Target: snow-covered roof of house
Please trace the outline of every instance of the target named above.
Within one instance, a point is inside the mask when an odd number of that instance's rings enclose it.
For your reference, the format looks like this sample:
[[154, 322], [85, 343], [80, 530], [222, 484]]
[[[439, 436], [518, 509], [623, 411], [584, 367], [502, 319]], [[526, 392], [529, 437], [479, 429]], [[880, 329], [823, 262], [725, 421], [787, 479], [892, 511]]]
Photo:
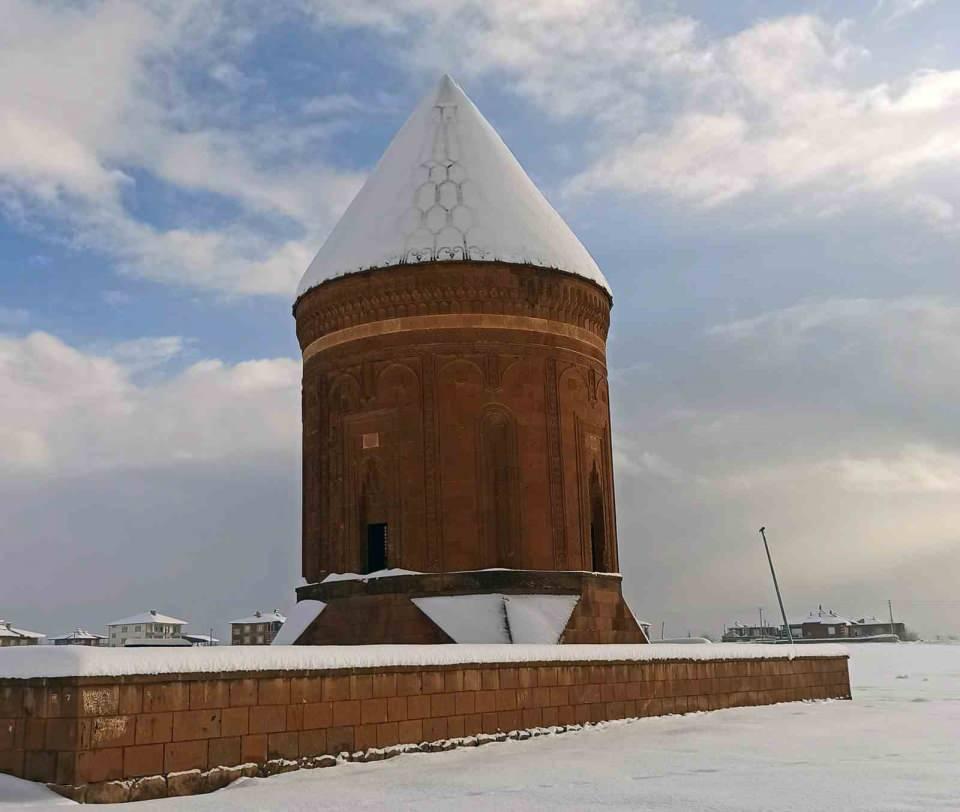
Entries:
[[281, 614], [276, 610], [266, 613], [258, 610], [254, 615], [238, 619], [231, 621], [231, 624], [251, 624], [276, 622], [285, 623], [286, 617]]
[[800, 622], [803, 623], [817, 623], [829, 625], [846, 624], [852, 624], [856, 622], [838, 615], [831, 610], [826, 610], [820, 609], [815, 611], [811, 611], [809, 615]]
[[592, 257], [526, 173], [499, 135], [453, 79], [445, 74], [434, 90], [427, 94], [404, 124], [307, 269], [298, 288], [297, 297], [330, 278], [365, 270], [403, 264], [442, 260], [505, 261], [558, 269], [589, 279], [609, 291], [609, 285]]
[[53, 641], [64, 640], [89, 640], [106, 639], [104, 635], [90, 632], [81, 628], [77, 628], [76, 630], [70, 633], [56, 636], [48, 638]]
[[187, 625], [188, 622], [181, 620], [159, 613], [155, 609], [150, 611], [111, 622], [106, 624], [108, 626], [127, 625], [131, 625], [151, 623], [160, 623], [178, 625]]
[[30, 631], [13, 627], [10, 623], [4, 620], [0, 620], [0, 637], [39, 639], [44, 638], [45, 634]]
[[220, 642], [219, 639], [208, 634], [204, 634], [182, 633], [181, 638], [192, 643], [215, 644]]

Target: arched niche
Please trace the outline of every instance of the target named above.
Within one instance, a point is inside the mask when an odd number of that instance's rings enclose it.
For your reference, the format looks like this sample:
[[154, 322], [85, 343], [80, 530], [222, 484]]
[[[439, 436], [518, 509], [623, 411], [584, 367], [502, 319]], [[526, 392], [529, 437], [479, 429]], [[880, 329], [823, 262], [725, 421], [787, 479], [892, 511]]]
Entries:
[[479, 424], [480, 471], [481, 477], [483, 529], [488, 553], [495, 566], [509, 568], [518, 567], [521, 549], [521, 484], [516, 421], [512, 413], [501, 405], [489, 405], [482, 411]]

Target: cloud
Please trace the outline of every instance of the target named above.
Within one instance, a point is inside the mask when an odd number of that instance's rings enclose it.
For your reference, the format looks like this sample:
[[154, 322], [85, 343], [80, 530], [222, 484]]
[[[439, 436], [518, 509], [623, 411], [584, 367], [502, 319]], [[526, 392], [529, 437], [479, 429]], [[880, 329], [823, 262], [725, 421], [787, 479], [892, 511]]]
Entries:
[[[807, 16], [764, 21], [724, 40], [702, 44], [715, 71], [707, 81], [698, 76], [693, 87], [680, 94], [680, 109], [659, 127], [637, 120], [639, 135], [611, 139], [591, 165], [569, 183], [570, 192], [584, 194], [613, 189], [633, 194], [662, 193], [702, 207], [714, 207], [748, 194], [806, 194], [822, 212], [845, 207], [858, 195], [887, 195], [893, 190], [906, 190], [912, 195], [908, 210], [924, 199], [926, 173], [935, 170], [955, 176], [960, 146], [955, 134], [960, 123], [960, 70], [922, 70], [889, 82], [856, 87], [850, 68], [865, 56], [849, 39], [845, 24], [830, 26], [817, 18]], [[954, 202], [942, 199], [935, 209], [940, 222], [953, 218]], [[711, 93], [696, 92], [696, 85], [711, 89]]]
[[6, 477], [30, 478], [86, 474], [120, 469], [165, 467], [182, 463], [251, 459], [264, 455], [294, 456], [299, 434], [299, 362], [288, 359], [253, 360], [230, 365], [218, 360], [200, 360], [177, 374], [139, 385], [133, 376], [171, 360], [184, 346], [180, 337], [151, 338], [114, 345], [107, 354], [94, 354], [78, 349], [45, 332], [34, 332], [22, 338], [0, 338], [0, 468]]
[[[6, 22], [0, 33], [0, 207], [12, 220], [41, 223], [43, 231], [109, 257], [129, 272], [168, 283], [240, 293], [290, 294], [306, 263], [291, 267], [313, 251], [360, 183], [359, 173], [340, 170], [318, 158], [330, 129], [275, 114], [240, 115], [197, 89], [193, 77], [207, 65], [218, 82], [230, 81], [234, 99], [241, 100], [238, 70], [227, 70], [241, 22], [228, 7], [195, 2], [142, 5], [117, 1], [58, 7], [16, 0], [4, 10]], [[207, 222], [196, 223], [188, 211], [180, 223], [158, 225], [137, 212], [144, 176], [166, 187], [173, 194], [207, 194]], [[218, 223], [213, 215], [227, 204], [240, 207], [240, 213]]]

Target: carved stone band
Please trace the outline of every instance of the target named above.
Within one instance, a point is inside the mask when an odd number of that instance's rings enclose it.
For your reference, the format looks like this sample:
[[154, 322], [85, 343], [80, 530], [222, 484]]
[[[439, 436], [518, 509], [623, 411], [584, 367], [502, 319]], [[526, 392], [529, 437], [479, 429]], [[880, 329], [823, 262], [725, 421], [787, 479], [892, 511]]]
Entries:
[[600, 351], [605, 351], [605, 341], [589, 330], [565, 322], [535, 317], [497, 314], [460, 314], [454, 313], [392, 318], [358, 325], [331, 332], [314, 340], [303, 351], [303, 361], [323, 351], [352, 341], [395, 333], [423, 330], [452, 329], [474, 329], [478, 328], [515, 330], [540, 333], [551, 333], [582, 342]]

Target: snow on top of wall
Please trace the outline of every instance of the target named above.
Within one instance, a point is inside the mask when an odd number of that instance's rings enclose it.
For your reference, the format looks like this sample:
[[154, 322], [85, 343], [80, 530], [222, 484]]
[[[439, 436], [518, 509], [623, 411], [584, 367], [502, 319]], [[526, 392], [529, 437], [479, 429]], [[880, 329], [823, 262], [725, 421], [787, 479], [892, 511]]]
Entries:
[[524, 171], [500, 136], [451, 77], [445, 75], [434, 90], [425, 96], [398, 133], [309, 266], [300, 283], [297, 298], [327, 279], [373, 268], [437, 260], [506, 261], [559, 269], [587, 278], [609, 291], [609, 285], [592, 257]]
[[424, 574], [416, 571], [395, 568], [375, 571], [370, 573], [362, 574], [349, 572], [345, 573], [329, 573], [320, 583], [329, 583], [343, 581], [367, 581], [373, 579], [410, 575]]
[[296, 604], [272, 641], [271, 646], [281, 646], [292, 645], [323, 610], [327, 606], [324, 602], [313, 600], [303, 600]]
[[497, 594], [478, 594], [476, 595], [444, 596], [417, 598], [411, 598], [412, 602], [457, 643], [466, 644], [474, 643], [487, 644], [511, 644], [504, 607], [503, 595]]
[[606, 661], [629, 662], [676, 660], [697, 661], [839, 656], [848, 654], [844, 647], [831, 644], [801, 646], [750, 644], [723, 644], [692, 646], [616, 644], [584, 645], [451, 644], [447, 645], [295, 646], [290, 645], [194, 647], [179, 649], [135, 649], [74, 646], [36, 646], [0, 648], [0, 680], [6, 679], [230, 672], [401, 667], [440, 667], [449, 665], [539, 662], [569, 663]]
[[508, 618], [510, 633], [514, 644], [541, 643], [557, 643], [579, 599], [579, 595], [504, 595], [504, 604]]

